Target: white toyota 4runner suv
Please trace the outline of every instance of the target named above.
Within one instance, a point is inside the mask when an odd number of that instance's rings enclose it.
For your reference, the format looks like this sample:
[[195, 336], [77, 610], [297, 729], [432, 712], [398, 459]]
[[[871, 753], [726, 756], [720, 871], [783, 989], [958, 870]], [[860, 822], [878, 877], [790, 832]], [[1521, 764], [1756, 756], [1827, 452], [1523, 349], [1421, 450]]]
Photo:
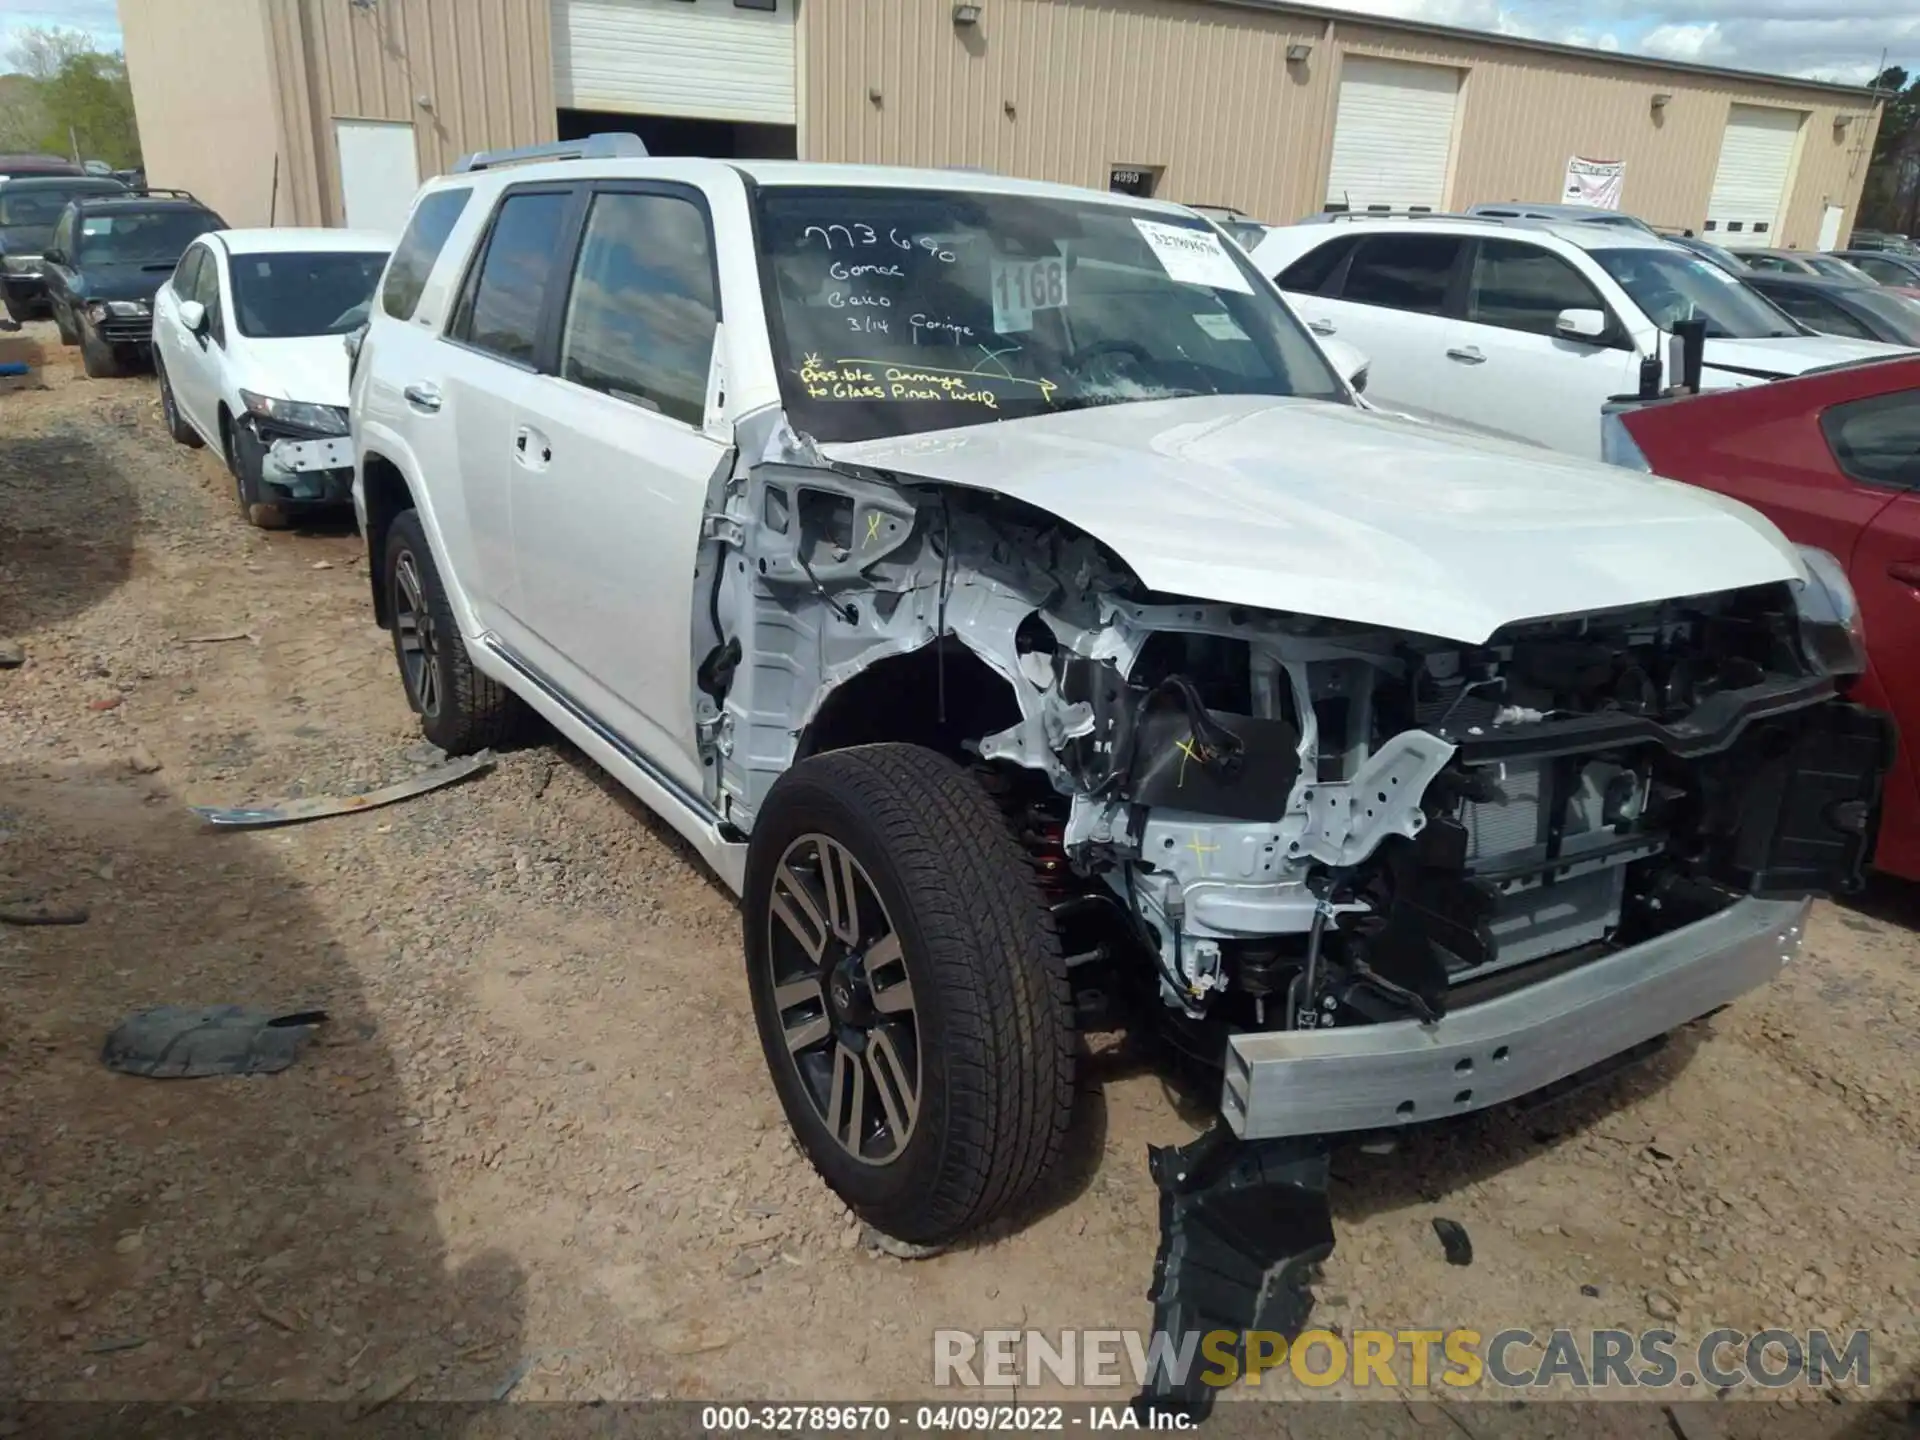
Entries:
[[666, 818], [741, 896], [749, 986], [773, 1081], [804, 1151], [854, 1210], [905, 1242], [941, 1244], [1029, 1197], [1059, 1156], [1073, 1103], [1076, 1017], [1128, 1000], [1210, 1078], [1224, 1122], [1188, 1150], [1155, 1154], [1166, 1231], [1154, 1295], [1167, 1328], [1299, 1321], [1305, 1264], [1326, 1252], [1325, 1155], [1332, 1138], [1456, 1116], [1554, 1085], [1639, 1048], [1770, 978], [1798, 947], [1809, 894], [1856, 883], [1891, 740], [1885, 720], [1843, 698], [1863, 651], [1842, 572], [1729, 500], [1659, 479], [1370, 412], [1268, 283], [1212, 224], [1177, 206], [980, 174], [638, 157], [605, 140], [469, 160], [420, 194], [357, 351], [350, 416], [375, 602], [427, 738], [455, 754], [510, 740], [537, 713]]

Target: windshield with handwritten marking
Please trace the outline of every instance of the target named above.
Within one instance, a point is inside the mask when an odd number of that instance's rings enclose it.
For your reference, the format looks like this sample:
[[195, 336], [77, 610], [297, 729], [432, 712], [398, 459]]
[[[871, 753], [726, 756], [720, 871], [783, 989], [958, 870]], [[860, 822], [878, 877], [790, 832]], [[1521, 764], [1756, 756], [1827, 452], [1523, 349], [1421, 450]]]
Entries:
[[767, 304], [786, 408], [795, 426], [824, 442], [877, 438], [1092, 406], [1199, 395], [1262, 394], [1347, 402], [1347, 393], [1301, 327], [1233, 246], [1200, 220], [1110, 204], [970, 191], [772, 187], [757, 194]]

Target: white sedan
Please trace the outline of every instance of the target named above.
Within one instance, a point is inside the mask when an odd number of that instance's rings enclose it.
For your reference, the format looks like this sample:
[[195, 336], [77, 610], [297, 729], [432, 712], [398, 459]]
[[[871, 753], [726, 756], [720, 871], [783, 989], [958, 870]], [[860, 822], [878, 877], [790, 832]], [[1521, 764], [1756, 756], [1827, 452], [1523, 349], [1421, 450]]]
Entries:
[[214, 445], [227, 460], [243, 516], [262, 529], [283, 527], [295, 509], [349, 502], [353, 460], [347, 435], [348, 359], [342, 338], [363, 322], [392, 245], [388, 236], [335, 229], [217, 230], [191, 244], [154, 300], [153, 340], [165, 421], [172, 438], [189, 446]]

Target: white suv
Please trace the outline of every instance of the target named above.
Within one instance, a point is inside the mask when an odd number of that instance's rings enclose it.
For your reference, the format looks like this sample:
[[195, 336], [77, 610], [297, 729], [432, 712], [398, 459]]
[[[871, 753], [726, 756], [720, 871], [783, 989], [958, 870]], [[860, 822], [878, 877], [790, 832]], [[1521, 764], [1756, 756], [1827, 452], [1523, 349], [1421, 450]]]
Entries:
[[[1531, 1091], [1643, 1043], [1766, 980], [1796, 947], [1809, 892], [1855, 881], [1886, 750], [1885, 720], [1835, 698], [1861, 660], [1846, 581], [1743, 507], [1666, 481], [1368, 412], [1237, 246], [1181, 207], [982, 174], [614, 156], [475, 163], [426, 186], [386, 274], [352, 379], [351, 421], [376, 603], [427, 737], [455, 753], [506, 740], [536, 711], [684, 834], [742, 900], [749, 989], [776, 1088], [805, 1152], [855, 1210], [903, 1240], [940, 1243], [1021, 1202], [1058, 1159], [1073, 1103], [1075, 1015], [1127, 1000], [1214, 1074], [1225, 1124], [1207, 1158], [1156, 1164], [1172, 1236], [1157, 1296], [1193, 1320], [1183, 1265], [1271, 1265], [1201, 1218], [1212, 1188], [1287, 1187], [1276, 1254], [1324, 1254], [1325, 1136], [1454, 1116]], [[1296, 1272], [1217, 1319], [1237, 1331], [1298, 1291]]]
[[1821, 366], [1906, 353], [1896, 346], [1812, 334], [1728, 272], [1630, 225], [1441, 217], [1390, 218], [1357, 214], [1270, 230], [1253, 257], [1317, 334], [1346, 340], [1371, 358], [1369, 397], [1386, 406], [1596, 459], [1601, 454], [1601, 407], [1609, 398], [1638, 391], [1641, 358], [1661, 353], [1663, 334], [1677, 320], [1700, 315], [1709, 322], [1703, 385], [1722, 388], [1792, 375]]

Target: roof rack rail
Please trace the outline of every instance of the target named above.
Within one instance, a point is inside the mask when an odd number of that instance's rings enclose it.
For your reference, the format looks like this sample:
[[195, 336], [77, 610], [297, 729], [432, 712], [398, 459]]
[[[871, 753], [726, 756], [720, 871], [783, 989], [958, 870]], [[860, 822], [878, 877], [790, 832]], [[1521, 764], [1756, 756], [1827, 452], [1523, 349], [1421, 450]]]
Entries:
[[1422, 209], [1396, 209], [1392, 210], [1367, 210], [1323, 211], [1311, 218], [1323, 223], [1376, 219], [1482, 220], [1497, 222], [1498, 217], [1473, 215], [1457, 212]]
[[649, 152], [639, 136], [624, 132], [601, 132], [579, 139], [506, 149], [475, 152], [461, 158], [455, 165], [452, 173], [465, 173], [514, 164], [556, 160], [583, 160], [625, 158], [648, 158]]
[[195, 195], [185, 189], [142, 185], [129, 187], [130, 193], [137, 196], [160, 198], [168, 198], [192, 201], [197, 204], [201, 203]]

